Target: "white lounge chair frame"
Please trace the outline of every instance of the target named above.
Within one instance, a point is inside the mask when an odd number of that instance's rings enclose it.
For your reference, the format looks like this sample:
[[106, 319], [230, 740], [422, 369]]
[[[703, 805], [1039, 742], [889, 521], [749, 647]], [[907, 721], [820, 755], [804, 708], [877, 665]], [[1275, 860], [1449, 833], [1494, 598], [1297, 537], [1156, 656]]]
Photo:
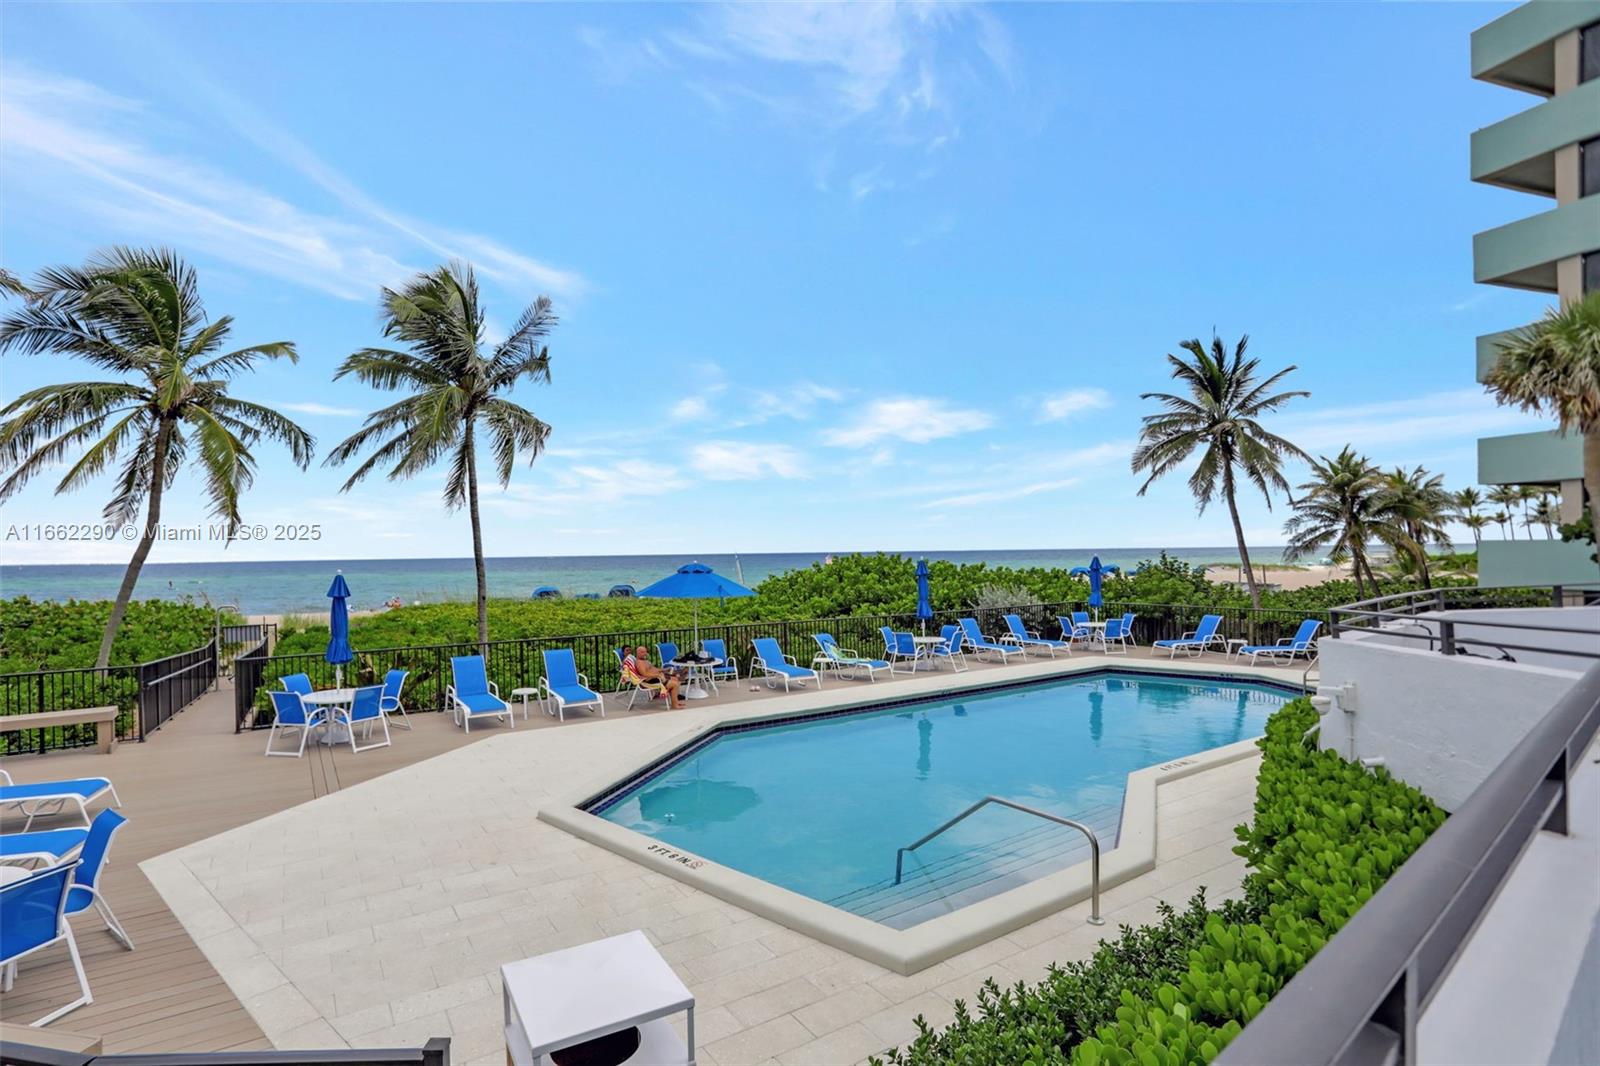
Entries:
[[[86, 829], [91, 823], [87, 810], [88, 804], [95, 802], [109, 791], [111, 798], [111, 806], [120, 808], [120, 800], [110, 780], [102, 777], [74, 779], [100, 781], [103, 786], [86, 796], [72, 791], [59, 794], [45, 794], [16, 799], [0, 799], [0, 806], [15, 806], [27, 817], [22, 832], [30, 831], [35, 816], [60, 813], [70, 803], [77, 807]], [[15, 784], [7, 771], [0, 769], [0, 786], [8, 787]], [[51, 809], [45, 810], [47, 804]]]

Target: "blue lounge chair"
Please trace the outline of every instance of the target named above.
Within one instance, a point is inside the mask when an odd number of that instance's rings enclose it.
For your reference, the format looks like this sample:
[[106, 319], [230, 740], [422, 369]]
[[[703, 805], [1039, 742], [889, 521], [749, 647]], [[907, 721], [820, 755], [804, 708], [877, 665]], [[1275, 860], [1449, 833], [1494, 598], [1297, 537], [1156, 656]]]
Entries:
[[729, 680], [738, 681], [738, 659], [728, 655], [725, 640], [718, 638], [709, 638], [702, 641], [701, 647], [706, 653], [714, 658], [722, 661], [722, 665], [710, 668], [708, 674], [714, 689], [717, 681]]
[[72, 876], [79, 860], [72, 861], [37, 871], [25, 878], [0, 887], [0, 991], [9, 991], [13, 982], [17, 961], [58, 943], [65, 943], [75, 973], [80, 994], [78, 998], [32, 1023], [32, 1027], [43, 1027], [75, 1009], [92, 1002], [92, 995], [66, 912], [69, 895], [73, 887]]
[[73, 828], [65, 829], [0, 834], [0, 860], [10, 864], [20, 864], [30, 862], [42, 862], [53, 865], [74, 852], [82, 846], [88, 835], [88, 829]]
[[964, 671], [968, 668], [963, 650], [964, 640], [961, 628], [955, 625], [944, 625], [941, 630], [943, 643], [932, 646], [931, 653], [934, 663], [942, 660], [950, 662], [954, 671], [959, 672]]
[[29, 831], [35, 816], [58, 814], [70, 804], [76, 807], [85, 827], [90, 824], [86, 806], [109, 793], [112, 807], [120, 807], [120, 801], [109, 779], [101, 777], [73, 779], [18, 785], [14, 784], [8, 772], [0, 769], [0, 807], [16, 805], [27, 818], [22, 831]]
[[976, 619], [969, 617], [958, 618], [966, 643], [971, 646], [976, 656], [981, 659], [986, 655], [999, 655], [1002, 662], [1008, 662], [1012, 655], [1026, 655], [1022, 648], [1011, 644], [1003, 644], [991, 641], [982, 634]]
[[[275, 714], [268, 734], [265, 752], [266, 756], [288, 756], [297, 758], [301, 756], [311, 730], [327, 721], [326, 709], [320, 708], [308, 708], [298, 691], [269, 691]], [[280, 730], [299, 729], [299, 742], [295, 750], [274, 750], [274, 740]]]
[[812, 634], [820, 650], [811, 663], [814, 670], [832, 667], [842, 679], [853, 679], [858, 671], [864, 671], [871, 681], [875, 682], [877, 671], [882, 670], [893, 672], [887, 660], [863, 658], [853, 650], [840, 648], [835, 638], [829, 633]]
[[1128, 614], [1124, 616], [1107, 620], [1102, 635], [1102, 646], [1105, 654], [1113, 654], [1111, 645], [1115, 644], [1122, 649], [1115, 654], [1126, 654], [1131, 636], [1130, 624]]
[[661, 660], [661, 666], [665, 669], [671, 662], [679, 657], [680, 652], [676, 643], [664, 641], [657, 644], [657, 650]]
[[1029, 648], [1041, 648], [1053, 658], [1057, 650], [1063, 651], [1070, 656], [1071, 646], [1070, 641], [1042, 638], [1038, 632], [1027, 630], [1018, 614], [1008, 614], [1003, 616], [1009, 631], [998, 639], [1000, 643], [1013, 644], [1025, 651]]
[[820, 690], [822, 678], [815, 670], [799, 666], [792, 657], [784, 654], [776, 640], [769, 637], [758, 637], [751, 642], [754, 652], [751, 664], [751, 677], [759, 670], [769, 687], [774, 687], [775, 680], [782, 679], [786, 693], [790, 688], [791, 682], [798, 684], [808, 680], [815, 680]]
[[293, 692], [303, 696], [312, 695], [313, 687], [308, 675], [301, 673], [282, 676], [279, 680], [285, 691]]
[[107, 858], [112, 837], [128, 820], [117, 811], [106, 809], [97, 814], [87, 833], [87, 838], [78, 857], [80, 861], [73, 871], [73, 886], [67, 897], [65, 915], [72, 916], [93, 908], [104, 922], [109, 932], [130, 950], [134, 948], [132, 941], [117, 919], [104, 895], [98, 887], [98, 880]]
[[880, 627], [880, 632], [885, 642], [885, 659], [891, 664], [890, 671], [893, 675], [895, 663], [910, 662], [913, 673], [921, 656], [913, 635], [908, 632], [897, 632], [889, 626]]
[[1178, 639], [1159, 640], [1152, 642], [1152, 656], [1159, 650], [1169, 650], [1169, 658], [1174, 658], [1178, 651], [1182, 651], [1193, 656], [1199, 656], [1210, 645], [1223, 639], [1216, 633], [1222, 619], [1220, 615], [1208, 614], [1203, 616], [1196, 630], [1184, 634]]
[[1237, 653], [1237, 657], [1250, 656], [1251, 665], [1255, 665], [1259, 656], [1285, 661], [1291, 661], [1300, 654], [1312, 659], [1316, 658], [1315, 636], [1322, 623], [1315, 619], [1306, 619], [1301, 624], [1294, 638], [1283, 638], [1273, 645], [1247, 645], [1240, 648]]
[[543, 650], [544, 674], [540, 679], [541, 697], [546, 713], [554, 715], [564, 722], [564, 712], [567, 707], [591, 706], [598, 709], [603, 718], [605, 714], [603, 698], [589, 687], [587, 678], [578, 672], [572, 650], [563, 648]]
[[1122, 624], [1124, 635], [1123, 643], [1127, 646], [1137, 646], [1137, 641], [1135, 638], [1133, 630], [1133, 624], [1137, 616], [1136, 612], [1125, 612], [1122, 616]]
[[484, 658], [480, 655], [452, 657], [451, 662], [453, 683], [446, 688], [447, 700], [452, 710], [455, 721], [470, 733], [470, 723], [474, 718], [493, 717], [505, 719], [514, 729], [514, 717], [509, 704], [499, 697], [497, 685], [487, 680]]
[[401, 693], [409, 672], [403, 669], [392, 669], [386, 672], [380, 700], [380, 709], [385, 716], [398, 712], [402, 719], [401, 726], [407, 730], [411, 730], [407, 713], [401, 699]]
[[[330, 723], [344, 723], [352, 753], [391, 745], [387, 718], [382, 709], [383, 685], [361, 687], [354, 690], [349, 708], [337, 707], [331, 709]], [[355, 727], [359, 725], [363, 727], [364, 736], [370, 740], [374, 725], [381, 726], [383, 737], [382, 742], [374, 741], [357, 746]]]

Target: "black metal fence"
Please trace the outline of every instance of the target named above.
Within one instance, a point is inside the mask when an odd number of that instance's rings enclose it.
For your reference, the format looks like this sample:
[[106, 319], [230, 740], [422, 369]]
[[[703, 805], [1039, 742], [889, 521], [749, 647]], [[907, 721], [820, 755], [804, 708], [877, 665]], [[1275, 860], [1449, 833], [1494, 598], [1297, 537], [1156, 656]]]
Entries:
[[[117, 707], [116, 734], [119, 740], [141, 740], [204, 693], [217, 679], [218, 659], [215, 641], [170, 657], [141, 664], [48, 670], [0, 675], [0, 715], [15, 715], [113, 705]], [[0, 734], [0, 755], [28, 754], [77, 747], [91, 747], [97, 743], [97, 726], [90, 725], [56, 726]]]
[[[341, 672], [346, 685], [380, 684], [389, 669], [409, 670], [403, 697], [408, 710], [444, 710], [452, 656], [484, 655], [489, 678], [508, 700], [514, 688], [535, 688], [543, 672], [542, 651], [558, 648], [572, 648], [579, 669], [597, 691], [609, 691], [620, 683], [615, 648], [645, 646], [654, 653], [657, 644], [670, 641], [686, 652], [694, 645], [694, 628], [684, 626], [577, 635], [359, 650]], [[747, 670], [754, 637], [772, 637], [799, 662], [809, 662], [818, 650], [812, 634], [828, 632], [845, 648], [866, 655], [880, 654], [885, 644], [880, 629], [920, 630], [922, 623], [909, 613], [702, 625], [699, 638], [724, 640], [729, 655], [738, 660], [741, 675]], [[1098, 610], [1102, 617], [1134, 612], [1133, 634], [1139, 644], [1176, 637], [1193, 630], [1206, 613], [1223, 615], [1222, 634], [1269, 644], [1294, 634], [1301, 621], [1311, 616], [1326, 621], [1326, 612], [1107, 603]], [[272, 656], [240, 656], [234, 663], [236, 729], [270, 726], [273, 719], [268, 693], [284, 675], [303, 673], [319, 688], [333, 686], [336, 671], [317, 653]], [[1018, 613], [1027, 627], [1053, 638], [1061, 633], [1057, 616], [1088, 608], [1081, 601], [939, 612], [926, 625], [932, 633], [964, 616], [976, 617], [983, 632], [994, 637], [1006, 632], [1003, 614]]]

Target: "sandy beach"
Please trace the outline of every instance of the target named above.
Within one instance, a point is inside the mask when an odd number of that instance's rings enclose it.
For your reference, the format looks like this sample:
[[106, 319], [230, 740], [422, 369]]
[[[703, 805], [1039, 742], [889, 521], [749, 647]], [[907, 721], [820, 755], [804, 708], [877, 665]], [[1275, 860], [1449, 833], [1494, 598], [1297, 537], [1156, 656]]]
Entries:
[[[1259, 583], [1275, 586], [1287, 591], [1299, 590], [1334, 580], [1346, 580], [1352, 578], [1348, 564], [1333, 565], [1317, 565], [1300, 568], [1285, 568], [1258, 565], [1253, 568]], [[1212, 582], [1226, 584], [1242, 584], [1244, 580], [1242, 568], [1237, 565], [1213, 565], [1207, 567], [1206, 576]]]

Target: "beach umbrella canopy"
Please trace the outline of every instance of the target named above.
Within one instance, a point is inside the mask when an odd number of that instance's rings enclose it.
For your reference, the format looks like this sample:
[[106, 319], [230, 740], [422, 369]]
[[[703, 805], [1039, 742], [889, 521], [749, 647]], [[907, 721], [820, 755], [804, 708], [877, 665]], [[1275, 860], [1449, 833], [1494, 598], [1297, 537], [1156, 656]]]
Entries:
[[925, 623], [933, 617], [929, 584], [929, 570], [926, 558], [918, 561], [915, 574], [917, 585], [917, 596], [916, 615], [918, 619], [924, 623], [923, 630], [927, 629]]
[[349, 628], [347, 600], [351, 593], [342, 573], [338, 572], [327, 594], [331, 601], [329, 618], [330, 638], [325, 654], [325, 661], [336, 666], [335, 687], [340, 687], [342, 679], [342, 664], [349, 662], [354, 658], [349, 642]]
[[708, 567], [697, 562], [692, 562], [678, 568], [674, 573], [639, 590], [636, 596], [656, 598], [685, 598], [695, 601], [694, 612], [695, 647], [699, 647], [698, 626], [698, 602], [702, 599], [721, 599], [754, 596], [752, 590], [737, 582], [717, 574]]

